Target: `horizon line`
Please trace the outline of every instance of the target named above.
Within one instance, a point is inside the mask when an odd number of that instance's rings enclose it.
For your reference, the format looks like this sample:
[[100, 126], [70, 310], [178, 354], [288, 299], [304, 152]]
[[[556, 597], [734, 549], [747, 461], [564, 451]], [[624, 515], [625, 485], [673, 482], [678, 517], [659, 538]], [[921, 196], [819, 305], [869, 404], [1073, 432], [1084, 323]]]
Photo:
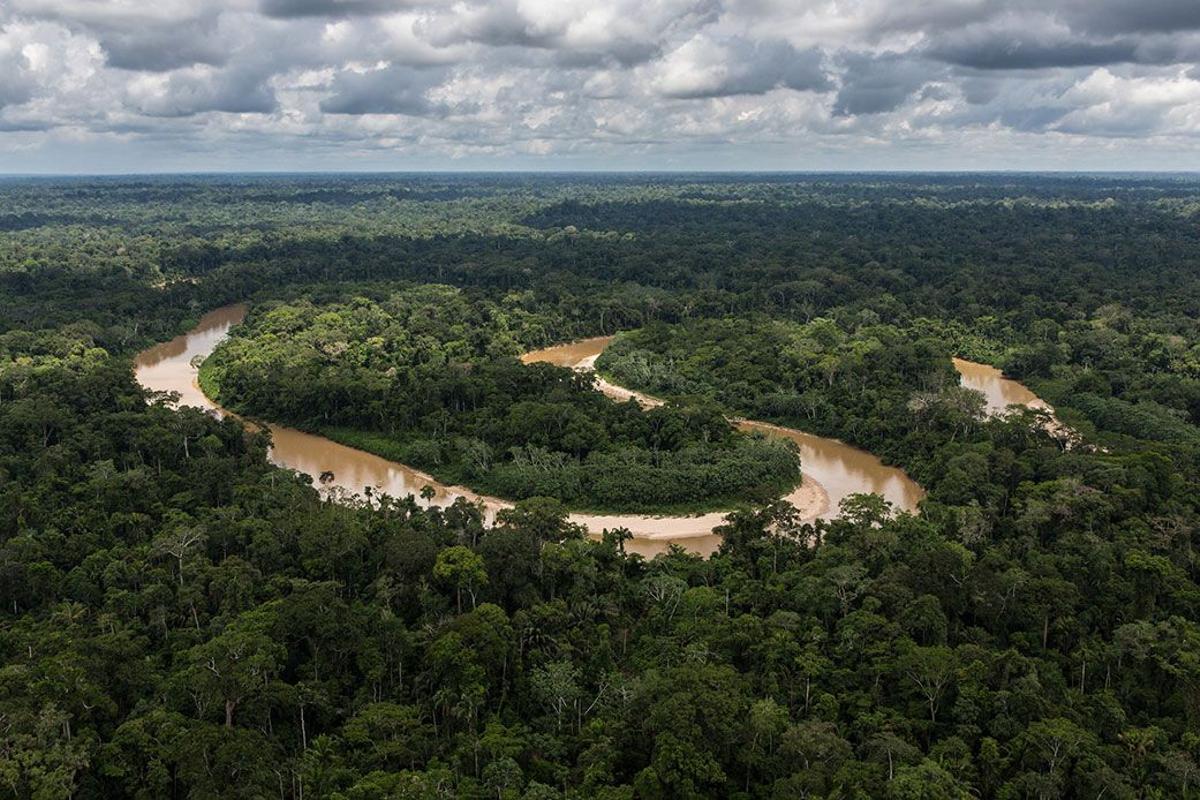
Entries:
[[740, 170], [736, 169], [541, 169], [418, 169], [400, 170], [341, 169], [315, 170], [181, 170], [102, 172], [0, 172], [0, 179], [174, 177], [255, 176], [334, 176], [355, 175], [362, 176], [439, 175], [750, 175], [792, 175], [801, 176], [824, 175], [938, 175], [1091, 176], [1200, 176], [1200, 169], [1153, 170], [1149, 169], [1114, 170], [1054, 169], [1033, 170], [1023, 169], [827, 169], [818, 170], [784, 169], [775, 170], [753, 169]]

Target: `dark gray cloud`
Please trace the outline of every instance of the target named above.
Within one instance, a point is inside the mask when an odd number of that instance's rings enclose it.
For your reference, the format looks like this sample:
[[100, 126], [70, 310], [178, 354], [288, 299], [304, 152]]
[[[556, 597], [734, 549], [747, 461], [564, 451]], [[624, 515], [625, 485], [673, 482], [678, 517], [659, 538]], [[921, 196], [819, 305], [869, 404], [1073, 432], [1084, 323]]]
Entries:
[[869, 30], [876, 35], [891, 32], [918, 32], [935, 33], [958, 29], [990, 19], [1000, 11], [1007, 0], [923, 0], [919, 2], [881, 2], [870, 20]]
[[10, 75], [0, 78], [0, 108], [11, 105], [18, 105], [26, 102], [32, 98], [32, 92], [29, 87], [16, 80]]
[[173, 73], [162, 81], [151, 83], [131, 92], [130, 103], [138, 112], [151, 117], [185, 117], [208, 112], [243, 113], [271, 113], [278, 107], [277, 99], [260, 74], [254, 71], [205, 69]]
[[997, 69], [1044, 69], [1048, 68], [1108, 65], [1137, 61], [1138, 44], [1129, 38], [1107, 42], [1092, 42], [1076, 39], [1057, 40], [1029, 35], [987, 32], [947, 37], [924, 52], [930, 57], [957, 65], [986, 70]]
[[437, 15], [422, 21], [420, 29], [432, 42], [442, 45], [473, 43], [506, 50], [525, 48], [555, 52], [555, 63], [570, 67], [615, 64], [627, 67], [643, 63], [663, 53], [667, 41], [675, 31], [695, 31], [716, 20], [721, 12], [721, 0], [664, 0], [650, 5], [636, 0], [610, 0], [604, 4], [574, 0], [523, 2], [519, 0], [477, 0], [454, 6], [456, 13]]
[[[922, 32], [933, 35], [957, 31], [1006, 17], [1019, 19], [1052, 18], [1076, 34], [1112, 37], [1127, 34], [1172, 33], [1200, 29], [1200, 3], [1190, 0], [896, 0], [886, 3], [881, 0], [869, 16], [868, 30], [876, 36], [892, 32]], [[873, 0], [861, 0], [864, 10], [875, 4]]]
[[930, 34], [920, 50], [930, 58], [961, 66], [984, 70], [1035, 70], [1065, 67], [1106, 66], [1130, 63], [1167, 65], [1186, 62], [1200, 56], [1200, 32], [1192, 32], [1185, 28], [1168, 32], [1141, 32], [1126, 30], [1117, 17], [1108, 18], [1107, 24], [1096, 25], [1097, 19], [1093, 14], [1087, 17], [1088, 26], [1071, 22], [1077, 15], [1069, 10], [1032, 10], [1023, 15], [1009, 13], [958, 29], [943, 30]]
[[1105, 66], [1129, 63], [1161, 65], [1183, 63], [1200, 58], [1200, 0], [922, 0], [918, 2], [893, 2], [882, 5], [871, 17], [867, 30], [875, 40], [898, 34], [921, 34], [925, 39], [916, 49], [934, 60], [980, 70], [1035, 70], [1085, 66]]
[[27, 120], [8, 120], [0, 119], [0, 132], [13, 133], [37, 133], [44, 132], [55, 126], [52, 120], [37, 119]]
[[540, 25], [524, 16], [520, 11], [518, 4], [512, 0], [499, 0], [466, 10], [461, 16], [439, 18], [427, 28], [433, 40], [446, 44], [474, 42], [494, 47], [520, 47], [549, 48], [562, 33], [562, 27], [556, 24]]
[[939, 76], [939, 70], [924, 62], [898, 53], [887, 53], [880, 56], [864, 55], [850, 55], [843, 58], [846, 70], [834, 104], [834, 113], [839, 116], [852, 116], [878, 114], [895, 110], [924, 85]]
[[817, 49], [797, 50], [794, 46], [781, 41], [753, 42], [743, 39], [735, 39], [728, 44], [736, 64], [724, 89], [725, 94], [761, 94], [776, 88], [784, 88], [800, 91], [822, 91], [832, 88], [833, 84], [822, 66], [823, 54]]
[[22, 52], [14, 50], [7, 52], [0, 52], [0, 109], [5, 106], [25, 103], [32, 98], [35, 84], [30, 73], [28, 58]]
[[618, 38], [605, 43], [603, 47], [574, 49], [552, 48], [555, 53], [555, 63], [562, 67], [572, 69], [598, 67], [613, 64], [624, 67], [645, 63], [660, 55], [662, 51], [661, 46], [655, 43], [626, 38]]
[[1040, 132], [1053, 128], [1070, 110], [1062, 105], [1045, 105], [1041, 106], [1017, 107], [1000, 109], [992, 118], [1009, 128], [1024, 132]]
[[260, 10], [267, 17], [282, 19], [321, 17], [335, 18], [353, 16], [367, 16], [405, 9], [410, 4], [393, 0], [261, 0]]
[[145, 29], [107, 30], [99, 33], [98, 40], [107, 56], [107, 63], [112, 67], [134, 71], [167, 71], [195, 64], [221, 65], [227, 62], [229, 55], [223, 43], [216, 35], [216, 19], [210, 19], [191, 24], [159, 29]]
[[[1104, 35], [1114, 35], [1124, 33], [1167, 33], [1200, 29], [1200, 3], [1193, 0], [1070, 0], [1062, 5], [1061, 15], [1076, 31]], [[1055, 8], [1055, 3], [1047, 3], [1043, 7]]]
[[444, 105], [431, 102], [426, 93], [443, 81], [445, 70], [393, 65], [361, 73], [350, 70], [340, 72], [333, 82], [331, 95], [320, 101], [320, 110], [326, 113], [343, 115], [394, 114], [412, 116], [425, 116], [443, 114], [448, 110]]

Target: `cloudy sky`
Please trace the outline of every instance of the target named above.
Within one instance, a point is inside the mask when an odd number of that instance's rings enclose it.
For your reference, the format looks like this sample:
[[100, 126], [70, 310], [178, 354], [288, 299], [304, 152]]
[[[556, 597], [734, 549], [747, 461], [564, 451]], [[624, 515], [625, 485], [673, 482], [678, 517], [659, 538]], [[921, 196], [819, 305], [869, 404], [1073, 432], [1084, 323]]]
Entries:
[[1200, 169], [1200, 0], [0, 0], [0, 173], [209, 170], [452, 169]]

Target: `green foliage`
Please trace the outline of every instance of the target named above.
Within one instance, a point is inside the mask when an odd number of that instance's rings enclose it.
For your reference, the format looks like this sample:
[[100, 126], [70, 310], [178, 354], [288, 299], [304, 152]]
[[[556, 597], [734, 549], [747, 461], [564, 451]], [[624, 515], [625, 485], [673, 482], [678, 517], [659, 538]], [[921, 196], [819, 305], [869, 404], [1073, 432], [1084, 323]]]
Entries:
[[953, 403], [958, 381], [949, 364], [949, 351], [938, 339], [917, 337], [892, 325], [866, 324], [846, 329], [831, 319], [819, 318], [805, 324], [756, 317], [693, 321], [677, 325], [658, 323], [620, 336], [597, 361], [598, 368], [618, 383], [662, 397], [708, 397], [741, 416], [776, 421], [824, 435], [839, 437], [896, 460], [907, 456], [909, 448], [927, 446], [930, 435], [911, 436], [919, 425], [972, 428], [980, 415], [976, 409], [959, 410]]
[[[1200, 798], [1200, 632], [1196, 438], [1200, 329], [1195, 180], [1006, 176], [305, 177], [3, 182], [0, 245], [0, 798], [668, 798]], [[314, 425], [342, 425], [479, 480], [511, 465], [559, 464], [628, 453], [596, 445], [599, 430], [661, 455], [728, 441], [720, 409], [752, 411], [870, 445], [912, 471], [932, 492], [919, 515], [894, 515], [875, 498], [854, 498], [839, 521], [804, 526], [779, 503], [732, 512], [711, 559], [673, 550], [651, 561], [624, 554], [622, 531], [591, 539], [569, 521], [561, 499], [531, 496], [490, 523], [469, 503], [424, 510], [412, 497], [334, 504], [266, 459], [266, 439], [192, 409], [172, 410], [136, 386], [124, 355], [222, 303], [246, 297], [257, 309], [237, 354], [255, 376], [216, 375], [248, 396], [289, 370], [334, 396], [257, 397]], [[515, 364], [520, 347], [638, 327], [613, 352], [638, 380], [688, 399], [659, 417], [604, 401], [573, 375]], [[953, 352], [997, 363], [1029, 381], [1083, 437], [1066, 450], [1027, 416], [987, 420], [953, 382], [945, 357]], [[386, 394], [392, 366], [422, 394], [412, 402]], [[573, 425], [546, 431], [547, 405]]]

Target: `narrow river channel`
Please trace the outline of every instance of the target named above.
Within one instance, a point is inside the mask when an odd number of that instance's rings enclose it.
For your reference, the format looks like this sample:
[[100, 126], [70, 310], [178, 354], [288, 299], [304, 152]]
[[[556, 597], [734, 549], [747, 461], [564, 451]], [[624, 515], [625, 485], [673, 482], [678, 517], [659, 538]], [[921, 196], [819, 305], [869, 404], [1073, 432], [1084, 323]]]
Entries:
[[1020, 382], [1004, 377], [999, 368], [954, 357], [953, 362], [955, 369], [959, 372], [961, 384], [965, 387], [981, 392], [984, 396], [988, 413], [995, 414], [1005, 412], [1010, 405], [1017, 405], [1049, 411], [1051, 407]]
[[[483, 504], [490, 520], [497, 511], [510, 505], [506, 501], [479, 495], [463, 487], [443, 485], [431, 476], [407, 466], [288, 427], [269, 424], [273, 445], [270, 455], [272, 463], [307, 474], [316, 486], [361, 493], [366, 486], [397, 497], [416, 495], [427, 485], [435, 491], [430, 503], [444, 506], [460, 496]], [[834, 515], [842, 498], [857, 492], [877, 492], [902, 510], [914, 510], [925, 492], [901, 470], [884, 465], [873, 455], [838, 441], [753, 421], [740, 421], [741, 429], [791, 439], [800, 447], [804, 477], [799, 487], [787, 496], [807, 520]], [[179, 393], [181, 404], [227, 413], [202, 393], [197, 382], [197, 366], [247, 314], [246, 304], [233, 304], [205, 314], [192, 331], [142, 352], [135, 360], [136, 379], [149, 390]], [[635, 535], [626, 548], [650, 557], [675, 543], [705, 556], [713, 552], [721, 540], [711, 531], [724, 520], [721, 512], [691, 516], [677, 516], [572, 514], [572, 519], [598, 535], [605, 528], [626, 527]], [[578, 369], [589, 369], [612, 337], [599, 337], [528, 353], [522, 361], [543, 361]], [[647, 406], [659, 401], [598, 380], [601, 390], [618, 400], [634, 397]], [[964, 384], [983, 390], [991, 402], [992, 392], [1000, 389], [969, 384], [964, 371]], [[333, 480], [321, 485], [317, 478], [323, 473], [332, 473]], [[982, 381], [988, 376], [979, 371], [971, 380]], [[1005, 381], [997, 370], [994, 380]]]

